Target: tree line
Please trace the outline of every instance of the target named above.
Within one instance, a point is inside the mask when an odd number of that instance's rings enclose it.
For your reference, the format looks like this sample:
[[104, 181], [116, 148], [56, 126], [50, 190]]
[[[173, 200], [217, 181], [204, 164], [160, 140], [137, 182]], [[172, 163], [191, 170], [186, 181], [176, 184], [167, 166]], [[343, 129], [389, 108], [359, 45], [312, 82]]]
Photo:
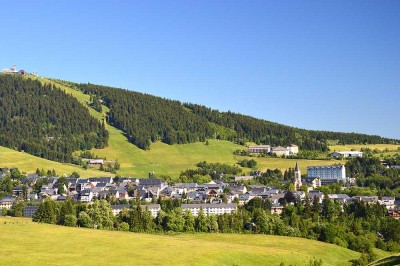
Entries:
[[183, 106], [189, 109], [195, 114], [205, 118], [211, 122], [233, 130], [238, 134], [234, 138], [248, 141], [252, 141], [258, 143], [269, 144], [273, 146], [285, 146], [291, 144], [295, 144], [299, 145], [300, 149], [307, 150], [328, 151], [327, 141], [336, 141], [337, 144], [362, 144], [399, 143], [399, 140], [384, 138], [378, 136], [354, 133], [346, 133], [326, 131], [310, 130], [301, 129], [280, 124], [232, 112], [222, 112], [196, 104], [185, 103]]
[[232, 112], [221, 112], [204, 106], [176, 101], [137, 92], [98, 85], [88, 84], [80, 84], [57, 80], [67, 85], [80, 90], [84, 93], [90, 95], [94, 105], [98, 106], [99, 100], [110, 109], [107, 118], [109, 123], [125, 132], [129, 141], [142, 149], [149, 149], [152, 142], [159, 141], [169, 144], [180, 144], [204, 141], [208, 138], [229, 140], [243, 145], [248, 141], [267, 144], [274, 146], [286, 146], [290, 144], [298, 144], [302, 150], [328, 151], [328, 141], [334, 141], [338, 144], [400, 143], [399, 140], [390, 139], [363, 134], [308, 130], [288, 126]]
[[117, 216], [113, 217], [110, 203], [105, 200], [95, 200], [93, 204], [74, 203], [70, 198], [63, 202], [57, 202], [47, 199], [40, 204], [38, 210], [35, 214], [33, 220], [37, 222], [102, 229], [152, 233], [157, 232], [170, 232], [249, 233], [301, 237], [334, 244], [363, 253], [372, 261], [375, 257], [373, 248], [379, 248], [385, 250], [396, 252], [400, 251], [400, 221], [387, 217], [385, 207], [378, 204], [367, 204], [361, 201], [354, 201], [343, 206], [327, 197], [320, 204], [317, 198], [311, 200], [307, 197], [303, 203], [288, 193], [283, 200], [285, 205], [282, 215], [271, 214], [271, 201], [255, 197], [243, 206], [239, 206], [236, 212], [229, 214], [207, 216], [202, 209], [196, 217], [188, 210], [182, 210], [181, 205], [182, 201], [177, 199], [158, 200], [162, 209], [156, 217], [152, 216], [147, 206], [143, 206], [139, 200], [132, 200], [128, 208], [122, 210]]

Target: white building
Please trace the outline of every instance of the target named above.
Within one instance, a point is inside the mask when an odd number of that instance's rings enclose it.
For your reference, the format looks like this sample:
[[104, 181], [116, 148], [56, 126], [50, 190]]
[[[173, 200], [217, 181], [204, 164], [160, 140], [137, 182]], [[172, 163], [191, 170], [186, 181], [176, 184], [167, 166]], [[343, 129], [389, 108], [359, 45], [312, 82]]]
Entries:
[[299, 150], [299, 149], [297, 145], [293, 144], [285, 148], [280, 146], [276, 147], [272, 147], [269, 145], [261, 145], [249, 146], [248, 148], [248, 152], [251, 153], [255, 154], [268, 153], [274, 153], [278, 156], [286, 155], [284, 156], [297, 155]]
[[[142, 212], [143, 211], [145, 211], [147, 207], [148, 208], [148, 212], [149, 210], [153, 218], [155, 218], [161, 210], [161, 206], [158, 204], [150, 204], [148, 205], [141, 205]], [[111, 205], [112, 212], [114, 216], [118, 215], [123, 209], [130, 209], [130, 205], [128, 204], [122, 204], [120, 205]]]
[[82, 190], [80, 194], [80, 202], [84, 202], [87, 203], [92, 201], [94, 196], [92, 191], [87, 189], [83, 190]]
[[241, 180], [245, 181], [252, 180], [254, 179], [254, 176], [235, 176], [234, 179], [236, 181], [243, 181]]
[[9, 74], [10, 73], [18, 73], [18, 71], [15, 64], [14, 66], [13, 64], [13, 67], [9, 69], [3, 69], [3, 71], [1, 72]]
[[224, 203], [218, 204], [214, 204], [210, 203], [212, 204], [182, 204], [182, 209], [184, 213], [187, 210], [191, 211], [192, 215], [197, 217], [199, 212], [201, 208], [202, 209], [205, 215], [218, 215], [225, 214], [225, 213], [229, 214], [236, 211], [237, 209], [237, 205], [235, 204], [222, 204]]
[[3, 209], [3, 208], [8, 210], [11, 209], [12, 206], [14, 202], [14, 199], [10, 197], [7, 197], [3, 198], [0, 202], [0, 210]]
[[288, 148], [284, 148], [284, 147], [279, 146], [277, 147], [272, 147], [272, 153], [276, 154], [278, 156], [283, 156], [281, 155], [289, 156], [290, 154], [290, 152]]
[[299, 149], [297, 145], [292, 144], [286, 148], [288, 149], [290, 155], [297, 155], [299, 151]]
[[259, 154], [263, 153], [267, 153], [271, 152], [271, 146], [269, 145], [257, 145], [253, 146], [249, 146], [248, 148], [248, 152], [251, 153], [255, 153]]
[[319, 178], [322, 184], [326, 184], [331, 183], [342, 181], [344, 184], [346, 181], [346, 173], [345, 166], [340, 164], [341, 165], [321, 166], [308, 166], [307, 169], [307, 179], [315, 178]]
[[330, 154], [331, 159], [332, 158], [350, 158], [359, 157], [363, 157], [363, 152], [353, 151], [351, 151], [337, 152], [336, 151]]
[[377, 202], [381, 205], [383, 205], [389, 210], [393, 210], [395, 207], [395, 197], [383, 197]]

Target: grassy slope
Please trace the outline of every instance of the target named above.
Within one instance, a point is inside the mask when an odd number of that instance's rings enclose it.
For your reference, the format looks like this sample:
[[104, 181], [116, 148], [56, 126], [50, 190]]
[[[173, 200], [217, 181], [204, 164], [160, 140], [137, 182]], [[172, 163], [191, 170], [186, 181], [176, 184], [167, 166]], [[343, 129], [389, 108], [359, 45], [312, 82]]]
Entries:
[[[106, 149], [95, 149], [91, 150], [96, 154], [111, 160], [118, 159], [121, 167], [118, 173], [125, 176], [146, 176], [149, 172], [153, 171], [158, 175], [169, 175], [176, 178], [183, 170], [194, 168], [197, 163], [201, 161], [226, 163], [234, 165], [237, 161], [247, 158], [240, 156], [234, 156], [233, 151], [237, 149], [244, 149], [244, 147], [227, 141], [210, 140], [210, 145], [207, 146], [202, 143], [196, 143], [181, 145], [168, 145], [160, 142], [152, 144], [150, 151], [144, 151], [129, 143], [120, 130], [108, 125], [107, 128], [110, 134], [109, 145]], [[295, 161], [278, 158], [254, 158], [258, 163], [258, 170], [274, 169], [277, 168], [284, 170], [295, 165]], [[86, 107], [90, 97], [81, 92], [43, 78], [37, 78], [44, 83], [51, 83], [56, 85], [66, 92], [72, 95]], [[305, 173], [307, 165], [325, 165], [337, 163], [337, 161], [326, 161], [298, 160], [302, 171]], [[89, 107], [90, 114], [101, 121], [104, 115]], [[31, 164], [40, 166], [43, 164], [32, 159]], [[81, 172], [85, 170], [78, 168], [75, 170], [84, 174], [89, 173], [89, 171]], [[58, 172], [62, 172], [56, 164], [54, 167]], [[103, 112], [107, 112], [108, 108], [103, 105]], [[99, 176], [97, 170], [93, 176]], [[244, 169], [248, 173], [251, 169]], [[19, 161], [16, 156], [14, 161]]]
[[329, 149], [332, 151], [351, 151], [351, 149], [356, 149], [354, 150], [360, 151], [361, 148], [368, 148], [373, 149], [371, 150], [377, 149], [381, 151], [387, 149], [391, 151], [397, 151], [400, 147], [400, 145], [390, 144], [369, 144], [365, 145], [359, 144], [353, 144], [351, 145], [337, 145], [329, 146]]
[[259, 235], [219, 234], [185, 234], [173, 236], [142, 234], [126, 232], [103, 231], [79, 228], [70, 228], [59, 226], [32, 223], [28, 219], [0, 217], [0, 243], [5, 243], [0, 250], [1, 264], [10, 265], [110, 265], [118, 264], [153, 265], [278, 265], [282, 262], [293, 265], [305, 265], [313, 258], [323, 260], [323, 265], [350, 265], [349, 260], [359, 258], [359, 253], [330, 244], [299, 238]]
[[95, 170], [89, 169], [85, 170], [80, 167], [70, 164], [65, 164], [47, 160], [26, 153], [20, 152], [0, 146], [0, 167], [17, 167], [22, 171], [27, 173], [31, 173], [35, 172], [37, 168], [42, 169], [49, 170], [55, 169], [58, 175], [66, 174], [69, 175], [73, 172], [77, 172], [83, 177], [100, 176], [104, 176], [106, 173]]
[[379, 259], [367, 265], [372, 266], [385, 266], [396, 265], [400, 265], [400, 253], [398, 254], [390, 255], [390, 256]]

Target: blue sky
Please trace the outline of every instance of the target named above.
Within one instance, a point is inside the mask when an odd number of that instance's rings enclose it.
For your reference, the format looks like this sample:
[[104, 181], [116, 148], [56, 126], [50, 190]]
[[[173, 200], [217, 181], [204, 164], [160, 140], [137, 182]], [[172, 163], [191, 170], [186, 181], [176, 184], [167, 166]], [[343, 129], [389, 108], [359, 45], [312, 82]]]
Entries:
[[400, 99], [400, 1], [390, 1], [183, 1], [5, 1], [1, 3], [0, 12], [1, 33], [0, 44], [0, 69], [14, 64], [29, 71], [36, 71], [41, 75], [79, 82], [88, 82], [130, 89], [186, 102], [198, 103], [224, 111], [230, 110], [268, 120], [302, 128], [374, 134], [400, 139], [399, 107]]

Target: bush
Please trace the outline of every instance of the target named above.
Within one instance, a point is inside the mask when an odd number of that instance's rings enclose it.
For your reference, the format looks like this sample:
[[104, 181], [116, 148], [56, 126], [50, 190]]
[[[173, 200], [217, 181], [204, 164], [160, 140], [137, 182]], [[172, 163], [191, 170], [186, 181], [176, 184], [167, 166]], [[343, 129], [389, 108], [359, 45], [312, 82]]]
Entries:
[[64, 224], [65, 226], [74, 227], [77, 225], [77, 219], [75, 215], [66, 215], [65, 218], [65, 222]]
[[392, 241], [389, 241], [386, 246], [387, 246], [387, 250], [393, 252], [400, 252], [400, 244], [396, 242]]
[[129, 231], [129, 224], [125, 222], [123, 222], [119, 224], [118, 227], [118, 231]]

